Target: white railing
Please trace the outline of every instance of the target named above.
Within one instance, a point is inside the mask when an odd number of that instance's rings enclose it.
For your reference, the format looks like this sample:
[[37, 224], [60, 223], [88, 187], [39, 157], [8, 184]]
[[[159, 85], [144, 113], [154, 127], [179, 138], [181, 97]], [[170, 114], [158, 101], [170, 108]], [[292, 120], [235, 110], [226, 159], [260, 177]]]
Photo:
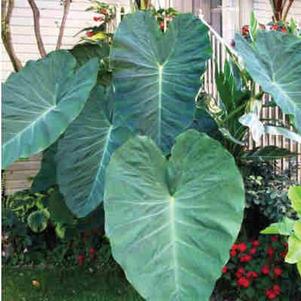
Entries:
[[[204, 78], [204, 89], [208, 94], [212, 95], [214, 99], [218, 99], [218, 94], [215, 80], [216, 68], [219, 70], [223, 70], [225, 60], [230, 58], [229, 52], [236, 55], [236, 53], [211, 26], [200, 16], [200, 19], [208, 26], [210, 39], [212, 47], [212, 57], [208, 62], [208, 66]], [[301, 184], [301, 145], [291, 140], [287, 139], [282, 136], [265, 134], [257, 145], [249, 136], [248, 143], [248, 149], [254, 149], [255, 147], [262, 146], [273, 145], [281, 148], [285, 148], [298, 155], [296, 159], [289, 159], [277, 160], [275, 163], [275, 167], [277, 171], [287, 171], [291, 179]], [[288, 119], [281, 111], [279, 107], [263, 106], [261, 115], [262, 119], [274, 119], [279, 121], [284, 124], [289, 124]], [[264, 100], [264, 105], [267, 105], [272, 99], [266, 94]]]

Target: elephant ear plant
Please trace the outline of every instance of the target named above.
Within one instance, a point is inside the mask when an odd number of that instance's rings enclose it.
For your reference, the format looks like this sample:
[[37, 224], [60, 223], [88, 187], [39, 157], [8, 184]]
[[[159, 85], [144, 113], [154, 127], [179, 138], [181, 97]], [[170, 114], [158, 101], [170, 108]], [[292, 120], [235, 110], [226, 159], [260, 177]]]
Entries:
[[[113, 255], [123, 268], [130, 282], [146, 300], [208, 300], [224, 265], [228, 259], [228, 251], [236, 238], [242, 221], [244, 204], [244, 190], [241, 176], [233, 158], [222, 145], [205, 134], [191, 128], [196, 116], [195, 101], [211, 50], [207, 29], [202, 22], [189, 14], [179, 15], [170, 24], [165, 34], [161, 31], [154, 17], [148, 12], [138, 12], [124, 18], [116, 33], [111, 47], [110, 62], [112, 69], [112, 83], [108, 86], [109, 75], [104, 82], [101, 74], [107, 74], [103, 68], [104, 54], [84, 46], [70, 52], [57, 51], [36, 62], [31, 62], [19, 73], [10, 76], [3, 88], [3, 164], [5, 168], [19, 158], [27, 157], [47, 149], [43, 156], [42, 168], [34, 185], [36, 190], [56, 183], [63, 194], [67, 205], [79, 218], [85, 216], [104, 202], [106, 231], [111, 243]], [[51, 182], [47, 178], [47, 166], [52, 166], [50, 170]], [[43, 178], [49, 181], [43, 184]]]

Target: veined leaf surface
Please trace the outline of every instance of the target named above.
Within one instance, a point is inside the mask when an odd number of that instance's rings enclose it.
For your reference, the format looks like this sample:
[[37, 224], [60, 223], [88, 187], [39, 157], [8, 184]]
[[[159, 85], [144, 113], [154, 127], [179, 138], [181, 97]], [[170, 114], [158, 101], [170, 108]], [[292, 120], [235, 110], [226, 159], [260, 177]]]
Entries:
[[149, 136], [159, 145], [164, 152], [169, 152], [176, 136], [192, 123], [194, 109], [194, 99], [201, 84], [200, 78], [205, 70], [205, 64], [212, 54], [206, 26], [198, 19], [189, 14], [183, 14], [176, 17], [170, 24], [166, 33], [162, 33], [155, 18], [148, 12], [138, 12], [124, 18], [115, 34], [111, 54], [111, 60], [113, 71], [113, 82], [116, 89], [116, 121], [130, 125], [137, 133]]
[[83, 217], [87, 215], [92, 211], [103, 201], [103, 197], [105, 169], [112, 153], [118, 146], [128, 138], [128, 133], [127, 129], [114, 127], [110, 117], [111, 113], [106, 109], [111, 106], [108, 104], [110, 96], [106, 94], [105, 88], [99, 85], [93, 91], [84, 109], [75, 121], [69, 127], [66, 131], [63, 138], [59, 140], [56, 159], [57, 163], [57, 177], [60, 190], [63, 194], [67, 205], [72, 212], [79, 217]]
[[168, 161], [161, 151], [151, 139], [139, 136], [131, 139], [115, 151], [107, 168], [105, 192], [105, 213], [106, 233], [110, 240], [114, 257], [124, 269], [128, 279], [146, 300], [208, 300], [223, 266], [228, 261], [229, 251], [239, 231], [243, 215], [244, 201], [244, 192], [242, 179], [232, 156], [216, 141], [204, 134], [189, 130], [178, 137]]
[[54, 142], [65, 130], [69, 125], [78, 115], [82, 109], [96, 81], [98, 66], [97, 60], [92, 59], [75, 73], [76, 61], [72, 55], [65, 51], [57, 51], [51, 53], [46, 57], [35, 62], [31, 61], [19, 72], [11, 75], [4, 84], [2, 92], [3, 112], [3, 168], [8, 167], [12, 163], [19, 158], [25, 158], [44, 150]]
[[296, 128], [301, 132], [301, 43], [301, 39], [294, 35], [273, 31], [258, 31], [255, 44], [250, 44], [242, 37], [237, 34], [236, 41], [236, 49], [238, 53], [242, 58], [248, 71], [253, 79], [262, 87], [265, 92], [273, 96], [274, 100], [284, 113], [289, 114], [294, 116]]

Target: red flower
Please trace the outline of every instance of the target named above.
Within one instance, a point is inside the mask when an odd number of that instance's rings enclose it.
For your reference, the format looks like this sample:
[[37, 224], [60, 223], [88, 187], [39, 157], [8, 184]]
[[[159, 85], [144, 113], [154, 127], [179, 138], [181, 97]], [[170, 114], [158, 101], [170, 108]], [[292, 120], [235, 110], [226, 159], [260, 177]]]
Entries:
[[236, 281], [237, 285], [241, 287], [248, 288], [250, 284], [250, 283], [249, 279], [245, 278], [246, 277], [242, 277], [240, 278]]
[[237, 254], [238, 253], [234, 250], [231, 250], [230, 253], [231, 257], [235, 257]]
[[280, 256], [283, 258], [285, 258], [287, 254], [287, 251], [284, 251], [280, 253]]
[[227, 265], [226, 267], [225, 265], [222, 269], [222, 273], [225, 274], [227, 273], [228, 269]]
[[274, 284], [276, 285], [273, 285], [273, 289], [276, 294], [279, 295], [281, 292], [281, 288], [278, 284]]
[[274, 249], [271, 247], [270, 246], [267, 250], [267, 254], [271, 257], [274, 255]]
[[77, 262], [79, 266], [82, 266], [83, 265], [85, 260], [85, 256], [82, 254], [81, 254], [77, 256]]
[[276, 236], [272, 236], [271, 239], [272, 242], [274, 242], [278, 241], [278, 237]]
[[278, 25], [273, 25], [272, 27], [271, 25], [271, 30], [278, 30]]
[[267, 275], [270, 273], [270, 269], [269, 266], [265, 265], [261, 268], [261, 270], [262, 274]]
[[254, 240], [252, 243], [253, 248], [254, 247], [256, 247], [260, 246], [260, 242], [258, 240]]
[[237, 270], [236, 275], [237, 279], [238, 278], [242, 277], [245, 273], [245, 269], [242, 267], [241, 267]]
[[87, 37], [92, 37], [94, 34], [94, 32], [92, 31], [87, 31], [86, 34]]
[[97, 21], [101, 21], [104, 19], [102, 17], [98, 16], [94, 16], [93, 19], [94, 21], [99, 22]]
[[96, 252], [95, 248], [91, 247], [89, 250], [89, 253], [90, 257], [94, 258], [93, 257], [95, 256]]
[[287, 32], [286, 28], [282, 28], [281, 31], [283, 32]]
[[245, 252], [247, 249], [247, 245], [245, 243], [241, 243], [237, 245], [237, 249], [241, 252]]
[[275, 291], [271, 289], [267, 289], [269, 290], [266, 290], [266, 296], [269, 300], [273, 300], [273, 299], [277, 298], [277, 295]]
[[275, 267], [274, 269], [274, 273], [275, 277], [280, 277], [282, 275], [283, 271], [280, 267]]
[[165, 25], [163, 21], [161, 22], [160, 23], [160, 29], [163, 30], [165, 29]]
[[258, 274], [254, 271], [249, 271], [247, 274], [247, 278], [250, 279], [254, 279], [258, 278]]
[[252, 256], [248, 255], [245, 255], [240, 258], [240, 262], [248, 262], [252, 260]]
[[244, 25], [242, 28], [242, 35], [244, 35], [244, 36], [249, 34], [249, 25]]
[[252, 247], [249, 253], [249, 254], [254, 255], [256, 254], [257, 250], [254, 246], [253, 249]]

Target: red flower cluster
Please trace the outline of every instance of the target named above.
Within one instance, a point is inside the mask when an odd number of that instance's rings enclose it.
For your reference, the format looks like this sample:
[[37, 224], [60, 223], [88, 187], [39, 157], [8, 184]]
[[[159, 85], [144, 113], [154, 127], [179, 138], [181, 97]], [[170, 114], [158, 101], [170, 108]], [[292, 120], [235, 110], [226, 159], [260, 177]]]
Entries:
[[266, 290], [266, 297], [270, 300], [276, 299], [280, 294], [281, 293], [281, 289], [279, 285], [278, 284], [274, 284], [272, 288]]
[[248, 242], [240, 242], [233, 245], [230, 251], [231, 258], [229, 264], [222, 268], [223, 278], [226, 281], [230, 281], [231, 285], [235, 289], [239, 288], [239, 293], [242, 300], [245, 293], [247, 297], [250, 292], [249, 289], [256, 292], [256, 296], [260, 296], [265, 295], [268, 300], [272, 300], [278, 297], [281, 293], [285, 293], [285, 287], [282, 288], [284, 291], [281, 292], [281, 287], [282, 276], [284, 272], [284, 258], [287, 252], [287, 245], [283, 244], [282, 239], [277, 236], [267, 237], [269, 236], [264, 236], [259, 239]]
[[[77, 263], [79, 266], [83, 266], [85, 262], [86, 258], [84, 254], [79, 254], [76, 258]], [[94, 247], [90, 247], [89, 252], [88, 250], [90, 258], [90, 259], [94, 260], [96, 256], [96, 249]]]
[[275, 31], [287, 32], [287, 29], [284, 27], [277, 24], [273, 25], [270, 27], [270, 30]]

